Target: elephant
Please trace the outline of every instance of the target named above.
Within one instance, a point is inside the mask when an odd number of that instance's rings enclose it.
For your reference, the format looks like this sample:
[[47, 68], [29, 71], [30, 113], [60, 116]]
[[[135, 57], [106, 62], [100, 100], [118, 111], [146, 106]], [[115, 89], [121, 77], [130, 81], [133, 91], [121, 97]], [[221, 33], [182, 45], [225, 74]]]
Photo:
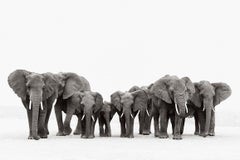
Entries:
[[120, 137], [123, 137], [134, 138], [133, 132], [134, 124], [134, 119], [136, 116], [139, 110], [141, 110], [141, 107], [143, 107], [147, 106], [148, 99], [146, 93], [142, 90], [137, 90], [139, 91], [131, 92], [124, 92], [118, 91], [114, 92], [111, 96], [111, 102], [112, 104], [116, 109], [119, 116], [119, 119], [121, 127], [121, 133]]
[[115, 107], [113, 107], [113, 105], [109, 102], [104, 101], [103, 106], [100, 112], [99, 119], [98, 117], [99, 127], [99, 133], [100, 137], [111, 137], [111, 128], [110, 123], [113, 117], [117, 111]]
[[[179, 140], [183, 138], [182, 137], [180, 133], [180, 130], [184, 116], [188, 113], [187, 101], [188, 101], [195, 91], [194, 85], [190, 79], [191, 78], [185, 77], [181, 78], [181, 79], [176, 76], [173, 76], [167, 75], [154, 82], [150, 89], [150, 93], [152, 101], [153, 109], [152, 114], [154, 118], [154, 125], [155, 137], [164, 138], [168, 138], [169, 136], [167, 132], [168, 123], [169, 117], [173, 126], [174, 125], [173, 135], [173, 139]], [[160, 128], [159, 125], [159, 115], [160, 117]]]
[[[58, 126], [58, 131], [57, 136], [64, 136], [69, 135], [72, 131], [70, 124], [72, 117], [74, 113], [79, 117], [82, 115], [80, 113], [76, 113], [76, 109], [79, 104], [79, 97], [78, 93], [80, 92], [89, 91], [91, 90], [89, 82], [83, 77], [76, 74], [77, 73], [65, 72], [67, 73], [63, 73], [55, 74], [62, 77], [63, 77], [64, 85], [65, 83], [62, 94], [58, 96], [57, 101], [54, 107], [57, 122]], [[62, 115], [62, 111], [65, 111], [66, 115], [64, 122], [63, 121]], [[77, 130], [76, 133], [77, 135]]]
[[[230, 96], [232, 91], [229, 85], [225, 83], [211, 83], [208, 81], [203, 80], [197, 83], [194, 83], [195, 91], [195, 92], [192, 97], [188, 103], [189, 108], [192, 108], [195, 112], [194, 111], [195, 125], [195, 130], [194, 135], [199, 135], [204, 137], [209, 136], [214, 136], [215, 134], [215, 107]], [[184, 123], [183, 125], [182, 129], [184, 127]]]
[[65, 85], [61, 76], [57, 76], [51, 73], [40, 74], [32, 72], [26, 70], [18, 69], [11, 73], [8, 77], [8, 83], [15, 93], [20, 97], [25, 108], [27, 112], [29, 127], [29, 134], [28, 139], [33, 139], [38, 140], [41, 138], [46, 138], [49, 133], [48, 128], [48, 122], [53, 105], [55, 100], [60, 93], [61, 95], [63, 91], [62, 89], [64, 85]]
[[129, 92], [133, 92], [139, 90], [143, 90], [146, 94], [148, 98], [148, 103], [147, 101], [146, 106], [142, 107], [141, 108], [138, 115], [139, 123], [139, 134], [146, 135], [152, 134], [151, 133], [151, 129], [150, 131], [152, 117], [151, 113], [152, 109], [152, 104], [151, 99], [149, 95], [149, 89], [151, 86], [151, 85], [149, 86], [142, 86], [144, 87], [133, 86], [129, 91]]

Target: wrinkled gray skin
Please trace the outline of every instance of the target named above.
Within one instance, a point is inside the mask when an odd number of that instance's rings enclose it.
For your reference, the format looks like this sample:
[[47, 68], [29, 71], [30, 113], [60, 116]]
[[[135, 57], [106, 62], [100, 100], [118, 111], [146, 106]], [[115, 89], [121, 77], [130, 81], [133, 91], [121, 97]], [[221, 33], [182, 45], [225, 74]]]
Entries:
[[41, 138], [46, 138], [49, 133], [48, 128], [48, 122], [54, 100], [58, 97], [58, 95], [62, 93], [62, 87], [64, 86], [64, 82], [62, 81], [62, 77], [59, 77], [51, 73], [47, 73], [41, 74], [31, 72], [24, 70], [16, 70], [9, 75], [8, 80], [9, 85], [14, 91], [21, 99], [24, 106], [27, 111], [29, 127], [29, 135], [28, 139], [33, 139], [37, 140]]
[[194, 110], [195, 126], [195, 135], [199, 135], [205, 137], [209, 135], [210, 136], [214, 136], [215, 134], [215, 107], [230, 96], [232, 91], [231, 90], [230, 86], [225, 83], [211, 83], [207, 81], [201, 81], [197, 83], [194, 83], [195, 89], [196, 92], [193, 95], [188, 104], [189, 108]]
[[99, 133], [100, 137], [111, 137], [111, 128], [110, 123], [117, 110], [116, 109], [111, 103], [105, 101], [103, 104], [103, 106], [100, 112], [99, 119], [98, 117], [99, 127]]
[[[72, 117], [76, 110], [79, 105], [79, 97], [75, 95], [77, 92], [90, 91], [90, 85], [88, 81], [85, 78], [74, 73], [60, 73], [57, 75], [62, 75], [60, 76], [64, 77], [64, 81], [65, 85], [63, 89], [63, 93], [60, 95], [59, 95], [56, 103], [54, 107], [58, 126], [58, 131], [57, 136], [62, 136], [69, 135], [72, 131], [70, 124]], [[66, 115], [64, 122], [63, 123], [62, 115], [62, 111], [64, 111], [65, 109]], [[78, 116], [80, 116], [79, 113]]]
[[147, 96], [145, 92], [141, 90], [130, 93], [131, 92], [122, 92], [118, 91], [112, 94], [111, 97], [111, 102], [113, 106], [117, 109], [117, 114], [118, 112], [121, 128], [121, 135], [119, 136], [124, 137], [132, 138], [134, 137], [133, 133], [134, 123], [134, 119], [140, 109], [145, 106], [148, 101], [148, 100]]
[[[182, 123], [183, 118], [185, 117], [188, 111], [187, 105], [187, 102], [192, 95], [195, 91], [194, 85], [188, 77], [181, 78], [181, 79], [175, 76], [171, 76], [167, 75], [157, 81], [151, 86], [150, 91], [151, 96], [152, 100], [152, 106], [153, 104], [152, 112], [154, 119], [154, 124], [155, 136], [161, 138], [167, 138], [169, 137], [167, 131], [169, 117], [171, 121], [174, 124], [173, 139], [178, 139], [176, 140], [182, 139], [180, 132], [180, 130]], [[159, 115], [160, 117], [160, 123], [161, 129], [159, 126]]]
[[140, 107], [141, 109], [140, 108], [138, 116], [139, 122], [139, 134], [146, 135], [152, 134], [151, 133], [151, 129], [150, 131], [152, 117], [151, 113], [152, 109], [152, 104], [151, 99], [149, 93], [149, 89], [151, 85], [150, 86], [142, 87], [141, 88], [137, 86], [133, 86], [129, 91], [130, 92], [132, 92], [140, 90], [144, 91], [148, 97], [148, 101], [144, 107]]

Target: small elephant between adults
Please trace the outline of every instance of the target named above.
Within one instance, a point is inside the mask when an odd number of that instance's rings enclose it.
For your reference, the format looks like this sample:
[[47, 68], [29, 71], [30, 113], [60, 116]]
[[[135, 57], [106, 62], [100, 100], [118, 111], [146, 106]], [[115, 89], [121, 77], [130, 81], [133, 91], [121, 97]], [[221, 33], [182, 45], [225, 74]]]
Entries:
[[121, 133], [120, 137], [124, 137], [133, 138], [134, 136], [133, 130], [134, 128], [134, 119], [141, 108], [147, 106], [148, 98], [145, 92], [141, 90], [133, 92], [123, 92], [119, 91], [115, 92], [111, 95], [111, 102], [113, 106], [117, 109], [117, 112], [119, 116], [119, 118], [121, 129]]

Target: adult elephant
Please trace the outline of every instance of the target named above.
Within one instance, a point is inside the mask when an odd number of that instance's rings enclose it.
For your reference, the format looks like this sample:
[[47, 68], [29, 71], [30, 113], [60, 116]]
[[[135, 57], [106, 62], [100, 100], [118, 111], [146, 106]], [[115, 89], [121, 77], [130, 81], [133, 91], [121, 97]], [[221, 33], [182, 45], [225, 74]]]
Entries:
[[188, 104], [188, 106], [194, 109], [195, 111], [195, 116], [194, 114], [195, 120], [195, 134], [198, 135], [205, 137], [209, 135], [210, 136], [214, 136], [215, 134], [215, 107], [230, 96], [231, 94], [231, 89], [229, 85], [225, 83], [211, 83], [208, 81], [201, 81], [197, 83], [194, 83], [195, 89], [196, 92], [193, 95]]
[[39, 74], [25, 70], [16, 70], [9, 75], [8, 80], [9, 85], [14, 91], [21, 99], [24, 106], [27, 111], [29, 127], [29, 135], [28, 139], [33, 139], [37, 140], [41, 138], [46, 138], [49, 133], [48, 128], [48, 122], [51, 111], [54, 101], [62, 91], [64, 84], [62, 77], [55, 76], [54, 74], [50, 73]]
[[111, 128], [110, 123], [117, 110], [116, 109], [111, 103], [105, 101], [103, 104], [103, 106], [100, 112], [99, 119], [98, 117], [99, 127], [99, 133], [100, 137], [111, 137]]
[[[195, 91], [194, 85], [188, 77], [179, 78], [176, 76], [171, 76], [167, 75], [162, 78], [156, 81], [152, 86], [150, 90], [150, 91], [152, 98], [153, 109], [155, 113], [154, 114], [154, 122], [155, 136], [161, 138], [168, 138], [167, 127], [169, 118], [171, 118], [171, 122], [174, 123], [174, 128], [173, 139], [182, 139], [180, 132], [180, 129], [182, 122], [183, 117], [188, 113], [187, 102], [192, 95]], [[160, 116], [160, 126], [161, 126], [159, 131], [159, 114]]]
[[146, 135], [152, 134], [151, 133], [151, 128], [150, 130], [152, 117], [151, 113], [152, 109], [152, 104], [151, 99], [149, 93], [149, 89], [151, 86], [151, 85], [149, 86], [144, 86], [142, 87], [134, 86], [128, 91], [131, 92], [132, 92], [140, 90], [144, 91], [148, 99], [147, 103], [144, 104], [147, 106], [141, 107], [140, 106], [139, 115], [138, 113], [139, 125], [139, 134]]
[[111, 95], [111, 102], [113, 106], [117, 109], [117, 114], [118, 112], [121, 128], [121, 135], [119, 136], [124, 137], [132, 138], [134, 137], [133, 133], [134, 123], [134, 119], [136, 116], [139, 110], [141, 110], [141, 107], [146, 107], [147, 105], [148, 99], [145, 92], [141, 90], [133, 92], [123, 92], [119, 91], [115, 92]]
[[[62, 136], [69, 135], [72, 131], [70, 124], [72, 117], [76, 110], [76, 107], [79, 106], [79, 97], [75, 94], [79, 92], [90, 91], [90, 85], [88, 81], [83, 77], [76, 74], [74, 73], [69, 72], [65, 73], [60, 73], [55, 75], [62, 77], [65, 84], [62, 94], [58, 97], [57, 101], [54, 107], [55, 111], [56, 118], [58, 126], [58, 131], [57, 136]], [[62, 111], [65, 111], [66, 115], [64, 122], [63, 121], [62, 115]], [[79, 113], [78, 116], [80, 116]]]

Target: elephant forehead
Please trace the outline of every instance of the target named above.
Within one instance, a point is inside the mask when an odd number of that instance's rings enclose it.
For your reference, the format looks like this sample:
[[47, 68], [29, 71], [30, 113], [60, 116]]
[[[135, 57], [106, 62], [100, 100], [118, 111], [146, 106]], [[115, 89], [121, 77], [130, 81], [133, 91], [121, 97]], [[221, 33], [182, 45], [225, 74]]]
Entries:
[[174, 84], [174, 91], [177, 93], [183, 93], [187, 90], [186, 89], [185, 83], [180, 80], [177, 80]]
[[111, 108], [112, 107], [107, 104], [104, 104], [103, 106], [103, 110], [107, 112], [110, 112]]
[[82, 101], [83, 104], [87, 104], [91, 105], [95, 103], [94, 98], [92, 95], [86, 94], [87, 95], [83, 96]]
[[132, 101], [133, 99], [133, 95], [132, 97], [131, 93], [126, 93], [122, 96], [121, 101], [122, 103]]
[[41, 76], [39, 75], [34, 75], [29, 77], [28, 76], [28, 81], [27, 85], [30, 86], [34, 86], [39, 87], [37, 86], [41, 87], [44, 86], [44, 82]]

